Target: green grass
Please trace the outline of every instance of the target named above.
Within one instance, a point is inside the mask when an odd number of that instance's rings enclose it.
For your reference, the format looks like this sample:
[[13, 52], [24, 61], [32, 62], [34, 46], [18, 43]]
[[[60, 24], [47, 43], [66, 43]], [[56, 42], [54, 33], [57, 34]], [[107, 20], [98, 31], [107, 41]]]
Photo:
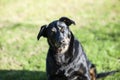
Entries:
[[[72, 31], [78, 40], [81, 42], [88, 57], [94, 64], [95, 62], [98, 72], [101, 72], [113, 70], [120, 69], [120, 14], [120, 6], [119, 8], [120, 3], [119, 0], [109, 1], [111, 0], [94, 0], [96, 1], [88, 0], [65, 0], [67, 1], [61, 0], [8, 0], [0, 0], [0, 80], [46, 80], [45, 61], [48, 48], [47, 40], [45, 38], [41, 38], [38, 42], [36, 38], [36, 37], [39, 31], [40, 26], [41, 26], [61, 17], [61, 16], [65, 16], [69, 17], [74, 20], [75, 20], [76, 24], [76, 25], [70, 27]], [[120, 80], [120, 73], [117, 74], [103, 79], [101, 80]]]

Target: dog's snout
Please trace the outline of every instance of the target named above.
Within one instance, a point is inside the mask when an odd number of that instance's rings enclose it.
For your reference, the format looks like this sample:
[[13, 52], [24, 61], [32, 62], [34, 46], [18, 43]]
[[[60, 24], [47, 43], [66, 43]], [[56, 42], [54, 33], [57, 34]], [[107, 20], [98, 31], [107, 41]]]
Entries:
[[58, 43], [61, 44], [65, 43], [65, 40], [59, 40]]
[[65, 43], [65, 40], [61, 40], [60, 43]]

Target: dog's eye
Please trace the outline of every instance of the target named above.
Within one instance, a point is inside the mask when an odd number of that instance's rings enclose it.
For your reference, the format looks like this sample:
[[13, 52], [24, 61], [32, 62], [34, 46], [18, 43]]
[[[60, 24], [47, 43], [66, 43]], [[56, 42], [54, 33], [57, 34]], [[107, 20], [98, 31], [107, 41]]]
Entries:
[[62, 27], [61, 32], [64, 32], [64, 28], [63, 29]]
[[59, 27], [59, 30], [62, 32], [64, 32], [64, 27]]
[[55, 33], [57, 31], [56, 28], [52, 28], [51, 31]]

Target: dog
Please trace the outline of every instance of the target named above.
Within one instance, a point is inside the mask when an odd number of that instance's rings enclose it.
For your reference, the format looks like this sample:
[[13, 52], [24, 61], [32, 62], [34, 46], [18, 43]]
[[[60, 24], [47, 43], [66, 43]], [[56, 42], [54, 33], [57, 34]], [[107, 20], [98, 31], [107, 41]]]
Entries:
[[80, 42], [75, 38], [69, 27], [73, 24], [74, 26], [75, 24], [75, 22], [67, 17], [61, 17], [61, 18], [52, 22], [48, 25], [44, 25], [41, 27], [37, 37], [38, 41], [39, 40], [41, 36], [47, 38], [47, 41], [49, 45], [49, 48], [46, 60], [46, 64], [47, 80], [96, 80], [98, 78], [104, 77], [108, 75], [112, 74], [119, 71], [114, 71], [106, 73], [103, 73], [98, 75], [96, 69], [95, 65], [90, 62], [87, 57]]

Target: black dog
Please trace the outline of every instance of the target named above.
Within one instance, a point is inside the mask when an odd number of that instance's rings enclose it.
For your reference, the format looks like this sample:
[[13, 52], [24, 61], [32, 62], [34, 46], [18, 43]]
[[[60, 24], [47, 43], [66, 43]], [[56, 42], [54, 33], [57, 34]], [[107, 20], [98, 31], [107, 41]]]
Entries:
[[[75, 24], [76, 23], [72, 20], [66, 17], [63, 17], [58, 20], [52, 22], [47, 26], [48, 25], [43, 25], [41, 28], [39, 33], [37, 37], [38, 41], [41, 36], [42, 36], [47, 38], [49, 46], [50, 46], [49, 49], [47, 56], [46, 66], [47, 72], [48, 80], [96, 80], [96, 78], [102, 77], [99, 75], [97, 75], [96, 69], [94, 65], [88, 60], [84, 51], [81, 44], [80, 43], [74, 36], [72, 32], [70, 31], [69, 27], [71, 24]], [[108, 72], [110, 73], [106, 73], [104, 76], [108, 75], [115, 72]]]

